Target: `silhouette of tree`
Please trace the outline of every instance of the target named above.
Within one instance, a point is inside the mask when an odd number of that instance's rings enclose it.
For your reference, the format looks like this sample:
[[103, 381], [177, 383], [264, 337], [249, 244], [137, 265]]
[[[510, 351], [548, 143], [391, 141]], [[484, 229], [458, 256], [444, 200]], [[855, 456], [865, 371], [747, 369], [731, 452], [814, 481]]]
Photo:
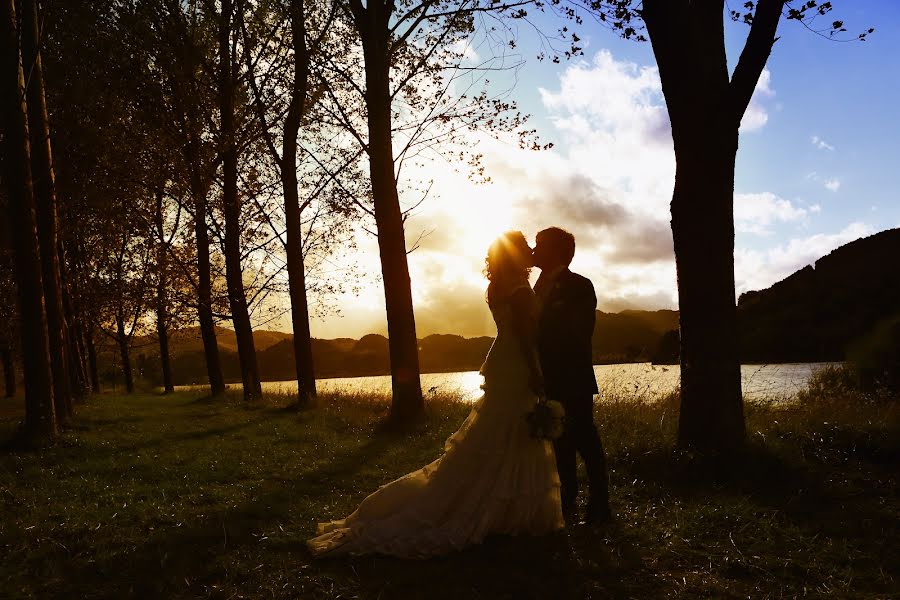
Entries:
[[240, 0], [222, 0], [217, 14], [211, 5], [207, 8], [216, 22], [218, 47], [217, 86], [219, 117], [218, 142], [222, 159], [222, 173], [223, 185], [222, 210], [224, 217], [224, 251], [229, 302], [237, 341], [243, 387], [244, 400], [258, 399], [262, 393], [252, 329], [243, 278], [241, 238], [241, 211], [242, 201], [238, 188], [239, 154], [237, 135], [238, 126], [235, 103], [238, 92], [237, 70], [243, 65], [238, 53], [237, 31], [240, 20], [238, 12], [243, 9]]
[[0, 109], [2, 115], [4, 144], [3, 171], [7, 194], [7, 211], [14, 253], [25, 381], [26, 414], [23, 434], [26, 442], [39, 443], [42, 439], [56, 436], [58, 431], [53, 396], [53, 373], [50, 366], [50, 352], [35, 201], [31, 173], [31, 159], [24, 77], [14, 0], [0, 2]]
[[130, 353], [133, 338], [143, 327], [146, 313], [151, 303], [152, 289], [152, 271], [153, 233], [135, 207], [140, 198], [137, 194], [121, 193], [116, 204], [109, 206], [107, 210], [115, 211], [115, 221], [107, 224], [100, 251], [92, 262], [92, 272], [94, 276], [94, 301], [99, 307], [96, 324], [104, 334], [114, 341], [119, 354], [120, 366], [124, 379], [127, 394], [135, 390], [133, 368]]
[[[489, 94], [481, 73], [512, 68], [498, 56], [474, 66], [464, 65], [467, 38], [476, 28], [476, 16], [496, 19], [525, 17], [522, 6], [538, 3], [456, 0], [432, 1], [350, 0], [342, 4], [342, 19], [348, 28], [347, 37], [355, 42], [343, 55], [330, 58], [323, 78], [335, 83], [327, 89], [330, 120], [344, 125], [365, 153], [370, 175], [371, 194], [359, 207], [374, 220], [381, 262], [391, 362], [392, 390], [391, 419], [399, 424], [414, 420], [423, 414], [424, 406], [420, 382], [420, 372], [404, 225], [410, 209], [401, 206], [397, 177], [405, 160], [463, 143], [462, 132], [477, 129], [485, 133], [518, 131], [527, 119], [515, 110], [515, 104]], [[479, 155], [462, 155], [477, 171]], [[514, 40], [503, 41], [503, 47], [514, 46]], [[530, 132], [520, 131], [522, 144]]]
[[[676, 179], [671, 203], [672, 225], [677, 271], [680, 317], [681, 402], [679, 445], [727, 452], [742, 445], [745, 432], [738, 351], [734, 272], [734, 229], [733, 206], [735, 160], [740, 124], [775, 41], [777, 26], [782, 18], [798, 21], [817, 34], [832, 38], [846, 31], [842, 21], [832, 21], [823, 28], [817, 28], [818, 20], [832, 11], [832, 2], [771, 0], [743, 3], [741, 10], [726, 10], [726, 0], [695, 1], [685, 0], [590, 0], [580, 3], [596, 21], [630, 39], [650, 41], [657, 62], [671, 124], [676, 160]], [[751, 26], [735, 70], [729, 77], [725, 46], [724, 19], [731, 18]], [[581, 23], [581, 15], [573, 8], [567, 16]], [[864, 41], [871, 29], [854, 38]]]
[[63, 425], [72, 415], [72, 396], [69, 366], [69, 334], [64, 312], [59, 252], [57, 202], [54, 167], [44, 87], [44, 79], [40, 47], [39, 15], [36, 0], [29, 0], [21, 4], [21, 32], [23, 65], [29, 65], [29, 75], [26, 82], [26, 89], [31, 147], [32, 173], [37, 211], [37, 221], [43, 272], [42, 277], [46, 306], [51, 364], [53, 375], [55, 409], [58, 422]]
[[213, 283], [214, 278], [210, 234], [210, 198], [216, 171], [221, 162], [221, 156], [212, 135], [215, 110], [215, 74], [211, 59], [215, 52], [215, 40], [211, 24], [196, 2], [186, 3], [160, 0], [156, 2], [135, 3], [136, 21], [147, 20], [147, 30], [133, 37], [131, 43], [135, 51], [145, 52], [149, 74], [160, 86], [161, 97], [158, 109], [166, 121], [171, 142], [181, 155], [176, 177], [186, 180], [190, 193], [189, 203], [183, 207], [192, 216], [196, 266], [194, 279], [196, 290], [196, 306], [211, 396], [224, 393], [225, 386], [215, 329], [217, 300]]
[[[4, 394], [8, 399], [16, 395], [17, 376], [15, 364], [15, 356], [17, 352], [17, 329], [19, 325], [19, 320], [16, 307], [16, 286], [14, 274], [13, 259], [9, 246], [9, 239], [8, 224], [4, 219], [4, 224], [0, 225], [0, 366], [4, 373]], [[0, 187], [0, 213], [6, 214], [6, 195]]]
[[[315, 199], [306, 197], [301, 205], [298, 175], [298, 137], [315, 101], [315, 93], [312, 88], [310, 64], [329, 32], [337, 6], [336, 2], [314, 3], [302, 0], [274, 4], [269, 11], [259, 10], [248, 20], [242, 20], [245, 46], [250, 47], [250, 29], [275, 27], [290, 43], [274, 44], [261, 44], [255, 57], [248, 51], [245, 56], [254, 103], [267, 149], [279, 173], [284, 198], [286, 267], [288, 278], [299, 408], [315, 405], [316, 389], [309, 319], [309, 304], [307, 294], [307, 275], [303, 252], [302, 214]], [[275, 139], [272, 130], [275, 121], [282, 121], [280, 144]], [[266, 97], [262, 96], [270, 85], [274, 90]]]
[[[82, 270], [94, 231], [102, 229], [104, 213], [98, 206], [105, 196], [101, 190], [106, 178], [103, 170], [114, 161], [107, 159], [112, 152], [109, 148], [123, 149], [122, 137], [103, 125], [116, 122], [121, 112], [112, 108], [111, 98], [117, 97], [128, 69], [122, 67], [124, 54], [117, 52], [115, 44], [109, 43], [117, 37], [109, 31], [109, 7], [97, 2], [91, 3], [44, 5], [41, 20], [41, 55], [50, 134], [53, 144], [53, 181], [57, 200], [59, 272], [64, 315], [68, 334], [69, 371], [72, 391], [76, 397], [84, 393], [90, 378], [93, 391], [99, 390], [92, 359], [93, 325], [85, 314], [93, 309], [82, 296], [83, 280], [89, 275]], [[78, 36], [85, 30], [93, 31], [93, 44], [85, 45]], [[114, 73], [103, 85], [98, 85], [98, 76]]]
[[[252, 399], [261, 393], [250, 319], [252, 304], [258, 306], [273, 289], [270, 254], [272, 241], [260, 233], [271, 207], [262, 205], [259, 198], [271, 194], [271, 175], [266, 172], [259, 155], [259, 127], [247, 105], [246, 75], [242, 67], [247, 50], [241, 43], [241, 27], [245, 3], [183, 3], [162, 0], [135, 4], [137, 26], [145, 18], [149, 29], [134, 36], [135, 47], [148, 50], [147, 73], [161, 88], [161, 119], [166, 122], [172, 144], [181, 150], [178, 171], [189, 184], [193, 202], [182, 207], [193, 216], [197, 263], [196, 281], [198, 314], [212, 393], [225, 390], [214, 327], [216, 319], [231, 318], [236, 332], [245, 396]], [[225, 258], [228, 308], [221, 310], [215, 288], [215, 257], [210, 248], [220, 250]], [[250, 277], [250, 260], [256, 255], [263, 256], [252, 265], [257, 269]]]
[[176, 223], [171, 234], [167, 235], [165, 226], [164, 197], [164, 184], [161, 184], [156, 192], [156, 200], [154, 214], [154, 220], [155, 242], [157, 247], [155, 268], [156, 284], [155, 308], [157, 333], [160, 352], [160, 364], [163, 378], [163, 390], [165, 394], [174, 392], [169, 344], [170, 307], [169, 290], [170, 285], [169, 268], [169, 254], [180, 218], [181, 210], [177, 212]]

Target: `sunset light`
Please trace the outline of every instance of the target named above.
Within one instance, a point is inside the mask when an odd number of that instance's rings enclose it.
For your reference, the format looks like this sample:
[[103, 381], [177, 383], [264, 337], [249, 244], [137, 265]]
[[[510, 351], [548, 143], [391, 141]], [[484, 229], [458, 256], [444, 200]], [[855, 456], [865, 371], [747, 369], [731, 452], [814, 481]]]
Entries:
[[495, 599], [900, 598], [897, 455], [900, 432], [900, 116], [900, 2], [893, 0], [64, 0], [0, 0], [0, 474], [0, 598], [219, 598], [431, 600]]

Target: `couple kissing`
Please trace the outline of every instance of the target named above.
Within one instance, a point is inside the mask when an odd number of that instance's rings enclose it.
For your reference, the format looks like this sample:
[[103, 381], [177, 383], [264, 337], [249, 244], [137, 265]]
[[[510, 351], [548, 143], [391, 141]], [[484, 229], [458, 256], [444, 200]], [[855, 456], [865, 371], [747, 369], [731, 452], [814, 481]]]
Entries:
[[[580, 454], [587, 470], [590, 492], [585, 520], [592, 524], [610, 520], [607, 472], [602, 444], [593, 420], [593, 399], [598, 390], [593, 368], [591, 344], [595, 320], [596, 296], [590, 280], [569, 270], [575, 251], [574, 235], [555, 226], [537, 233], [533, 250], [520, 231], [502, 233], [489, 247], [485, 261], [485, 275], [489, 281], [486, 299], [498, 332], [480, 371], [484, 378], [483, 392], [458, 430], [446, 440], [443, 454], [431, 463], [378, 488], [346, 518], [317, 525], [317, 536], [306, 542], [315, 557], [380, 554], [406, 558], [425, 558], [451, 553], [481, 542], [488, 535], [545, 535], [578, 521], [576, 454]], [[554, 440], [534, 435], [528, 421], [538, 404], [547, 399], [559, 402], [566, 411], [560, 436]], [[541, 270], [533, 290], [528, 282], [532, 266]]]

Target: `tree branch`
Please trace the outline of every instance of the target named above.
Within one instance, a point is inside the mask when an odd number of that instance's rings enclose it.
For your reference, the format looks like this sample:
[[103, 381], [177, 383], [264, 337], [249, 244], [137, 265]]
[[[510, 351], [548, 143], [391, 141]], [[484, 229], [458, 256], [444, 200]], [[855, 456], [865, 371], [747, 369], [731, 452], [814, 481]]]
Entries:
[[731, 110], [736, 121], [740, 122], [749, 104], [758, 81], [770, 55], [775, 39], [777, 28], [786, 0], [759, 0], [751, 28], [730, 82]]

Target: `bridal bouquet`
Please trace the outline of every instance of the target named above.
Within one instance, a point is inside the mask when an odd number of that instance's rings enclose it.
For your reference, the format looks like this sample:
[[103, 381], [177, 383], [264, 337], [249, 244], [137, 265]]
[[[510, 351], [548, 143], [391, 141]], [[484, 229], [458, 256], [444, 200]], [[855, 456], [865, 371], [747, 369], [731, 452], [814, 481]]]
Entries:
[[526, 415], [526, 420], [529, 424], [531, 436], [538, 439], [556, 440], [563, 433], [563, 420], [565, 412], [561, 403], [542, 397], [538, 401], [533, 410]]

